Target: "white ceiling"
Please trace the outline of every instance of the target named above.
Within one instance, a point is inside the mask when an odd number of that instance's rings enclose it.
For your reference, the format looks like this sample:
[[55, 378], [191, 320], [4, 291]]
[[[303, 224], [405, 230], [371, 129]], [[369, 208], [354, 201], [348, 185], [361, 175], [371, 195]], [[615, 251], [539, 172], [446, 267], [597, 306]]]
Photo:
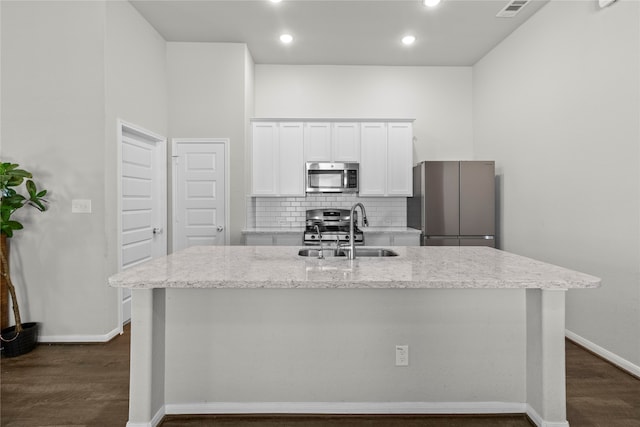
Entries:
[[[532, 0], [513, 18], [499, 18], [495, 15], [508, 4], [510, 0], [444, 0], [434, 8], [425, 8], [420, 0], [285, 0], [277, 4], [261, 0], [130, 0], [133, 5], [167, 41], [192, 42], [219, 42], [246, 43], [255, 62], [261, 64], [389, 65], [432, 66], [471, 66], [546, 4], [549, 0]], [[409, 47], [402, 45], [400, 39], [409, 32], [417, 37], [416, 43]], [[292, 34], [295, 40], [289, 45], [280, 44], [279, 35], [285, 32]]]

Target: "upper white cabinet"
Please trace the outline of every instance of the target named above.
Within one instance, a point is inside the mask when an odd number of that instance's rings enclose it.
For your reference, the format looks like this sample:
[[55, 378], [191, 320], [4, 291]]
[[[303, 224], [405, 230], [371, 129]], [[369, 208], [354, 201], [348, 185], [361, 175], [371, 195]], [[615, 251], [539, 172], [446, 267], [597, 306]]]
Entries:
[[386, 192], [386, 186], [387, 176], [386, 172], [387, 166], [387, 127], [386, 123], [381, 123], [368, 122], [362, 124], [361, 131], [361, 155], [359, 185], [359, 196], [384, 196]]
[[304, 196], [304, 127], [302, 122], [252, 122], [252, 194], [258, 196]]
[[261, 122], [252, 124], [252, 191], [254, 195], [275, 195], [277, 192], [277, 176], [276, 172], [279, 161], [279, 151], [278, 128], [277, 123], [264, 123]]
[[332, 124], [332, 161], [339, 162], [360, 162], [360, 123], [346, 122], [338, 122]]
[[362, 123], [361, 134], [361, 150], [359, 196], [412, 196], [413, 192], [412, 172], [413, 160], [413, 139], [412, 124], [408, 122], [368, 122]]
[[311, 120], [305, 121], [256, 119], [252, 124], [252, 196], [305, 196], [305, 161], [356, 162], [360, 163], [359, 196], [403, 197], [412, 196], [413, 137], [412, 122], [408, 120], [353, 121], [339, 120], [331, 121]]
[[412, 172], [413, 162], [413, 132], [411, 123], [401, 122], [392, 122], [387, 124], [387, 182], [386, 195], [393, 196], [413, 196], [413, 176]]
[[357, 162], [360, 160], [360, 123], [354, 122], [307, 122], [305, 125], [305, 161]]
[[331, 123], [327, 122], [312, 122], [304, 124], [304, 136], [305, 158], [306, 161], [330, 161], [331, 155]]

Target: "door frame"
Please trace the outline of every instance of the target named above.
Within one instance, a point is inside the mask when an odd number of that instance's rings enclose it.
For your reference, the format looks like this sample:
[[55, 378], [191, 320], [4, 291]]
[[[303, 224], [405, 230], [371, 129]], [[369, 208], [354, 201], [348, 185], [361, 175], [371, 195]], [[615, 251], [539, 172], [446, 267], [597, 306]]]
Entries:
[[177, 227], [174, 226], [176, 218], [177, 204], [176, 196], [178, 192], [177, 167], [178, 147], [181, 144], [222, 144], [224, 148], [225, 182], [225, 189], [224, 212], [225, 217], [224, 234], [226, 245], [229, 245], [230, 233], [230, 217], [229, 213], [230, 207], [230, 138], [171, 138], [172, 172], [171, 217], [171, 234], [172, 238], [170, 252], [173, 253], [177, 236]]
[[[156, 178], [158, 181], [158, 199], [156, 206], [160, 211], [160, 222], [163, 230], [167, 230], [167, 138], [146, 129], [140, 126], [130, 123], [118, 118], [116, 135], [117, 137], [117, 156], [116, 167], [117, 191], [116, 204], [117, 240], [116, 244], [118, 273], [122, 271], [122, 265], [123, 261], [122, 252], [122, 229], [123, 225], [122, 216], [122, 198], [123, 194], [122, 185], [122, 174], [123, 170], [122, 166], [123, 156], [123, 135], [125, 131], [132, 133], [137, 134], [150, 141], [157, 144], [156, 159], [158, 165]], [[118, 326], [121, 335], [124, 331], [123, 288], [117, 288]], [[163, 238], [165, 246], [165, 254], [167, 251], [167, 241], [165, 232]]]

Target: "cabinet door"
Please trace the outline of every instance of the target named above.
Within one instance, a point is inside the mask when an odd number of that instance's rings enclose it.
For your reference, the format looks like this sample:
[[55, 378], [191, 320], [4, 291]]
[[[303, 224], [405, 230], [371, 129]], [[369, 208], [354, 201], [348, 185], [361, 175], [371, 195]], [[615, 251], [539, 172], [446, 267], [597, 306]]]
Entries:
[[245, 237], [245, 246], [273, 246], [273, 236], [269, 234], [247, 234]]
[[331, 123], [310, 122], [305, 124], [304, 135], [304, 139], [305, 157], [306, 161], [331, 161]]
[[279, 195], [284, 196], [304, 196], [304, 143], [303, 136], [304, 132], [302, 123], [287, 123], [279, 124], [279, 150], [277, 172], [278, 178]]
[[420, 246], [420, 234], [416, 233], [412, 234], [395, 234], [393, 237], [393, 246]]
[[385, 123], [379, 123], [368, 122], [362, 123], [361, 132], [361, 153], [360, 170], [359, 193], [362, 196], [384, 196], [386, 192], [387, 146], [387, 128]]
[[296, 235], [290, 234], [274, 234], [275, 246], [301, 246], [303, 243], [303, 232]]
[[339, 162], [360, 162], [360, 123], [345, 123], [339, 122], [333, 124], [332, 141], [332, 161]]
[[366, 232], [364, 237], [365, 245], [370, 246], [390, 246], [391, 242], [390, 235], [386, 233]]
[[253, 123], [252, 148], [252, 191], [254, 195], [277, 195], [277, 164], [279, 155], [278, 142], [278, 127], [276, 123], [259, 122]]
[[413, 138], [412, 125], [409, 123], [388, 123], [388, 130], [387, 159], [387, 190], [386, 194], [390, 196], [413, 196], [413, 191], [412, 169], [413, 163]]

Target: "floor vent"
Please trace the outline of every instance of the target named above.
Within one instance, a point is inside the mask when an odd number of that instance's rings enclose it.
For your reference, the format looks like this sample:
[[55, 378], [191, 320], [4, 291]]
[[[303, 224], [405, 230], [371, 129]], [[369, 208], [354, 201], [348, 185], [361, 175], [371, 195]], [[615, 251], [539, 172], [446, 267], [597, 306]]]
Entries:
[[530, 0], [512, 0], [500, 11], [497, 13], [496, 17], [510, 18], [516, 16], [525, 5], [529, 3]]

